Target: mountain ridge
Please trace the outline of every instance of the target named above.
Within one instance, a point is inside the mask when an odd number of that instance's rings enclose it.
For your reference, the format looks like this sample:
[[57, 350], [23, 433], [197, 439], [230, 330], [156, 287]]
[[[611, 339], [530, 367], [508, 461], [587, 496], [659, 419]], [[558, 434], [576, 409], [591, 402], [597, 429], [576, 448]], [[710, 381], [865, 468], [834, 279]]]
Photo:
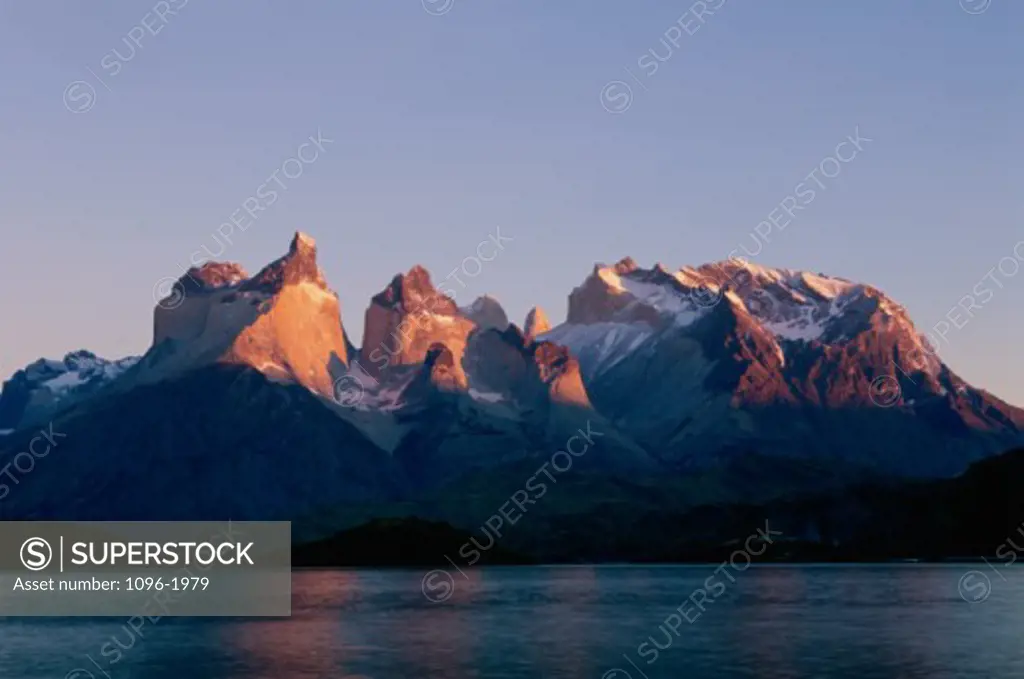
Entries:
[[[53, 408], [22, 412], [15, 430], [47, 416], [69, 430], [68, 460], [106, 459], [109, 474], [94, 477], [95, 490], [141, 516], [159, 516], [158, 497], [180, 497], [154, 479], [121, 486], [147, 464], [170, 458], [187, 440], [195, 481], [207, 494], [205, 504], [179, 507], [175, 517], [219, 511], [258, 518], [261, 509], [204, 460], [222, 456], [240, 466], [258, 431], [260, 463], [246, 491], [277, 481], [274, 466], [289, 465], [292, 454], [309, 461], [267, 507], [268, 516], [308, 516], [348, 504], [415, 502], [431, 493], [465, 492], [461, 481], [483, 473], [496, 481], [472, 492], [486, 496], [524, 466], [539, 464], [584, 427], [603, 433], [595, 450], [576, 463], [583, 483], [573, 498], [581, 508], [624, 474], [666, 490], [681, 477], [724, 475], [723, 493], [750, 494], [745, 478], [753, 468], [765, 473], [765, 482], [790, 494], [840, 479], [852, 469], [877, 478], [916, 479], [956, 476], [973, 463], [1021, 443], [1024, 412], [963, 381], [939, 359], [903, 308], [874, 287], [834, 277], [733, 261], [671, 270], [659, 264], [647, 269], [631, 258], [599, 265], [570, 293], [567, 321], [549, 328], [543, 310], [532, 309], [522, 330], [509, 322], [498, 300], [486, 295], [463, 308], [436, 288], [423, 266], [397, 274], [369, 301], [361, 348], [349, 342], [337, 297], [318, 266], [316, 242], [297, 232], [286, 254], [251, 275], [234, 263], [210, 263], [189, 272], [154, 309], [153, 346], [112, 378]], [[7, 509], [15, 516], [60, 516], [62, 506], [87, 511], [64, 476], [87, 473], [76, 462], [42, 464], [34, 474], [45, 494], [26, 492]], [[188, 392], [184, 385], [206, 390], [207, 411], [168, 405]], [[185, 430], [159, 449], [145, 450], [145, 431], [164, 431], [172, 424]], [[23, 437], [17, 432], [0, 439], [0, 462], [16, 453]], [[331, 442], [299, 427], [303, 420], [335, 434]], [[88, 514], [117, 517], [116, 505], [105, 503]], [[362, 472], [348, 479], [343, 470], [349, 456]], [[809, 476], [800, 469], [822, 466], [833, 471]], [[131, 424], [122, 423], [118, 411], [133, 412]], [[296, 413], [283, 414], [281, 403], [295, 403]], [[229, 421], [232, 432], [217, 432], [217, 423]], [[14, 399], [5, 385], [0, 406]], [[180, 422], [168, 423], [169, 412], [180, 412]]]

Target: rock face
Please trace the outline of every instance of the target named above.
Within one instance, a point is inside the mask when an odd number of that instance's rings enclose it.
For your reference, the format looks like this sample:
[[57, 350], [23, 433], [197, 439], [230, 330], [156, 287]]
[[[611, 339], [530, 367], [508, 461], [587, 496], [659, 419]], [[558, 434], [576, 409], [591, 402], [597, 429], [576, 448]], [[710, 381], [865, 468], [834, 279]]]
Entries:
[[422, 364], [431, 348], [436, 344], [444, 345], [452, 353], [457, 371], [461, 371], [461, 360], [469, 334], [476, 328], [476, 324], [462, 315], [453, 300], [440, 292], [433, 286], [428, 271], [416, 265], [405, 274], [396, 275], [385, 289], [373, 298], [365, 316], [364, 333], [360, 358], [360, 367], [374, 377], [378, 377], [389, 368]]
[[547, 316], [543, 309], [539, 307], [533, 307], [528, 313], [525, 320], [524, 329], [524, 334], [528, 340], [533, 341], [539, 336], [549, 331], [551, 326]]
[[309, 284], [326, 291], [328, 290], [324, 276], [317, 264], [316, 257], [317, 253], [315, 239], [298, 231], [293, 238], [288, 254], [266, 266], [252, 278], [243, 282], [240, 289], [244, 291], [261, 291], [271, 295], [281, 291], [284, 287], [305, 284]]
[[444, 344], [436, 343], [430, 347], [425, 358], [423, 365], [404, 389], [403, 397], [407, 403], [424, 403], [440, 394], [464, 392], [468, 386], [465, 374], [450, 351]]
[[474, 322], [482, 329], [495, 329], [501, 331], [505, 330], [509, 325], [509, 320], [504, 310], [499, 302], [491, 296], [485, 295], [480, 297], [469, 306], [460, 310], [462, 314]]
[[[26, 448], [26, 413], [51, 417], [63, 452], [38, 465], [29, 484], [0, 503], [0, 518], [211, 519], [311, 519], [313, 524], [338, 528], [339, 517], [403, 509], [479, 526], [540, 468], [571, 466], [540, 511], [553, 517], [537, 534], [524, 534], [524, 544], [542, 539], [557, 555], [569, 525], [614, 506], [623, 540], [666, 512], [739, 501], [766, 502], [811, 490], [828, 493], [869, 477], [920, 479], [955, 475], [975, 460], [1022, 442], [1024, 412], [964, 382], [937, 356], [901, 306], [873, 287], [819, 274], [760, 267], [733, 261], [673, 271], [659, 265], [646, 270], [629, 258], [595, 269], [569, 296], [568, 322], [549, 330], [542, 310], [532, 310], [522, 333], [487, 296], [463, 310], [435, 288], [422, 266], [396, 276], [370, 303], [359, 355], [345, 337], [337, 297], [326, 286], [312, 238], [297, 233], [287, 253], [251, 277], [238, 265], [219, 263], [188, 271], [154, 313], [154, 346], [140, 359], [110, 363], [85, 352], [33, 364], [10, 379], [0, 394], [0, 430], [20, 429], [0, 439], [0, 468]], [[599, 554], [607, 540], [603, 520], [588, 539]], [[674, 535], [678, 524], [662, 521], [659, 534]]]
[[141, 382], [157, 381], [202, 365], [224, 363], [250, 366], [272, 378], [296, 382], [320, 394], [331, 396], [334, 378], [348, 363], [348, 346], [345, 339], [337, 296], [329, 290], [317, 263], [315, 241], [305, 234], [296, 233], [288, 253], [264, 268], [249, 279], [238, 265], [212, 263], [191, 271], [181, 281], [184, 295], [173, 304], [159, 303], [155, 311], [153, 348], [143, 362], [144, 369], [138, 377]]
[[743, 448], [782, 455], [837, 458], [882, 472], [917, 476], [951, 475], [963, 470], [970, 462], [1020, 441], [1024, 413], [968, 385], [939, 360], [927, 339], [915, 329], [904, 309], [873, 287], [817, 274], [768, 268], [732, 261], [671, 272], [660, 266], [646, 270], [627, 259], [611, 267], [599, 266], [570, 297], [569, 321], [542, 337], [569, 347], [579, 359], [587, 388], [598, 410], [624, 425], [643, 445], [665, 451], [665, 458], [687, 465], [711, 459], [723, 448]]
[[209, 262], [200, 267], [190, 268], [186, 274], [179, 279], [186, 292], [198, 292], [209, 291], [219, 288], [236, 285], [244, 281], [249, 277], [244, 268], [237, 264], [226, 262]]
[[[634, 297], [625, 290], [622, 277], [637, 272], [636, 263], [628, 256], [610, 268], [596, 264], [592, 273], [581, 286], [573, 290], [569, 297], [567, 322], [571, 324], [586, 324], [612, 320], [624, 322], [636, 321], [657, 324], [659, 320], [657, 309], [647, 304], [634, 304]], [[625, 279], [632, 281], [635, 277]]]
[[504, 395], [526, 410], [541, 410], [550, 402], [589, 409], [591, 405], [584, 386], [578, 364], [567, 349], [549, 342], [531, 342], [516, 327], [512, 326], [502, 332], [488, 330], [475, 335], [466, 356], [467, 369], [471, 376], [471, 384], [481, 392]]

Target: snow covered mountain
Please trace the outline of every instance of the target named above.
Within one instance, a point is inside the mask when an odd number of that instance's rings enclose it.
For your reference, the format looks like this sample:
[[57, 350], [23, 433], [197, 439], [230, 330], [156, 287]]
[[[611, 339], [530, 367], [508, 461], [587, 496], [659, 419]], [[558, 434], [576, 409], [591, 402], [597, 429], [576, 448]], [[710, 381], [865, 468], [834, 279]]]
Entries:
[[[576, 433], [600, 431], [599, 444], [572, 464], [577, 485], [548, 507], [573, 514], [615, 499], [619, 502], [675, 501], [693, 475], [715, 479], [714, 498], [765, 496], [873, 476], [919, 478], [956, 475], [974, 461], [1021, 442], [1024, 412], [962, 381], [934, 352], [900, 305], [869, 285], [807, 272], [764, 268], [735, 260], [679, 270], [640, 267], [628, 257], [611, 266], [598, 265], [570, 295], [567, 322], [552, 328], [542, 309], [530, 310], [523, 331], [510, 323], [498, 300], [485, 295], [464, 309], [438, 290], [419, 265], [395, 276], [368, 304], [361, 349], [346, 340], [339, 301], [320, 272], [314, 240], [299, 232], [285, 255], [251, 276], [238, 264], [212, 263], [186, 273], [154, 311], [153, 344], [143, 357], [110, 363], [83, 352], [21, 370], [0, 392], [0, 430], [21, 429], [29, 419], [46, 413], [62, 433], [60, 461], [43, 465], [0, 508], [6, 518], [309, 518], [344, 507], [365, 518], [397, 503], [468, 520], [461, 501], [467, 493], [490, 513]], [[24, 445], [23, 430], [0, 440], [0, 465]], [[152, 473], [171, 465], [175, 473]]]
[[62, 360], [41, 359], [20, 370], [4, 383], [0, 395], [0, 430], [12, 430], [44, 419], [59, 408], [65, 407], [77, 400], [89, 396], [119, 377], [138, 361], [138, 357], [128, 357], [116, 360], [107, 360], [83, 349], [66, 355]]
[[543, 339], [568, 346], [579, 359], [595, 407], [673, 465], [708, 464], [726, 450], [753, 450], [781, 455], [836, 459], [887, 473], [927, 476], [959, 473], [972, 461], [1015, 444], [1024, 429], [1024, 412], [968, 385], [946, 366], [900, 306], [873, 287], [819, 274], [766, 268], [735, 260], [672, 272], [659, 265], [647, 271], [628, 258], [612, 266], [599, 266], [569, 297], [568, 322], [542, 335]]
[[[354, 356], [344, 335], [338, 302], [317, 266], [315, 245], [310, 237], [297, 233], [287, 254], [251, 277], [237, 264], [210, 264], [189, 271], [155, 307], [153, 347], [109, 388], [56, 414], [54, 427], [63, 434], [61, 463], [38, 465], [32, 480], [0, 506], [4, 518], [82, 517], [107, 518], [301, 517], [350, 502], [373, 506], [432, 492], [468, 473], [519, 464], [539, 465], [570, 437], [595, 422], [604, 446], [576, 465], [625, 473], [652, 468], [654, 459], [608, 425], [591, 407], [575, 361], [563, 347], [526, 340], [515, 328], [498, 329], [505, 314], [491, 297], [463, 311], [434, 287], [427, 272], [419, 266], [396, 276], [369, 304], [362, 349]], [[22, 430], [0, 443], [0, 462], [20, 449], [31, 432]], [[151, 473], [170, 466], [174, 473]]]

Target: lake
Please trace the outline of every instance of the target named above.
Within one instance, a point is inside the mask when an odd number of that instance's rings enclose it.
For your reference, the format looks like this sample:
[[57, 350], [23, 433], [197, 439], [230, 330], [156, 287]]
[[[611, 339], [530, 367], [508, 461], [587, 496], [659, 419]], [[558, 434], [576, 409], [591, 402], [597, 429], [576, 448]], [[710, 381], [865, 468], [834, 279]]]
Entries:
[[328, 570], [295, 572], [292, 619], [161, 619], [131, 631], [122, 619], [0, 619], [0, 677], [7, 679], [315, 679], [327, 678], [420, 679], [429, 677], [649, 679], [733, 677], [782, 678], [971, 678], [1024, 676], [1024, 578], [1017, 569], [980, 565], [754, 566], [740, 572], [715, 566], [491, 567], [425, 575], [423, 570]]

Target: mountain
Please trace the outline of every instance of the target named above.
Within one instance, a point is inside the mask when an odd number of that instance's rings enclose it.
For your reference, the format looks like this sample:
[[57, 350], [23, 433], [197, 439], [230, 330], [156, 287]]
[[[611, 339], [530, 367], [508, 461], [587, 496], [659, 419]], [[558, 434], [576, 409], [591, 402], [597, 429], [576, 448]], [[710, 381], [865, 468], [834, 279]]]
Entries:
[[[49, 455], [38, 460], [30, 474], [11, 487], [0, 507], [0, 519], [52, 520], [73, 517], [79, 520], [287, 520], [343, 504], [394, 502], [407, 494], [403, 472], [352, 425], [335, 415], [324, 401], [302, 385], [277, 383], [251, 367], [228, 364], [207, 365], [155, 384], [144, 384], [127, 391], [111, 390], [61, 413], [53, 422], [53, 430], [61, 435]], [[2, 439], [0, 457], [5, 462], [18, 451], [25, 451], [35, 432], [29, 428]]]
[[435, 288], [427, 271], [422, 266], [415, 266], [404, 274], [397, 274], [383, 291], [373, 297], [365, 315], [363, 343], [359, 359], [361, 368], [372, 376], [379, 376], [390, 367], [410, 366], [423, 363], [429, 348], [440, 341], [460, 359], [469, 334], [477, 325], [465, 316], [451, 299]]
[[331, 396], [336, 375], [347, 366], [349, 346], [343, 332], [338, 297], [329, 289], [317, 264], [316, 242], [306, 234], [296, 233], [287, 253], [249, 278], [240, 266], [210, 263], [186, 273], [174, 290], [177, 299], [160, 301], [155, 310], [153, 347], [121, 384], [124, 388], [155, 383], [201, 367], [218, 364], [248, 366], [275, 380], [297, 383], [320, 395]]
[[[939, 359], [903, 308], [874, 287], [820, 274], [762, 267], [734, 261], [670, 271], [664, 267], [642, 268], [628, 257], [611, 266], [598, 265], [570, 295], [566, 322], [551, 328], [542, 309], [531, 310], [521, 331], [493, 297], [485, 295], [463, 309], [435, 287], [423, 266], [396, 275], [370, 300], [360, 349], [347, 339], [339, 302], [319, 267], [314, 239], [297, 232], [286, 254], [250, 276], [239, 264], [211, 263], [188, 271], [154, 310], [152, 347], [140, 358], [109, 364], [88, 355], [19, 372], [0, 393], [0, 408], [14, 432], [0, 439], [0, 465], [11, 462], [34, 435], [25, 423], [43, 413], [62, 436], [57, 447], [0, 504], [3, 518], [184, 519], [291, 518], [301, 539], [320, 539], [375, 518], [417, 517], [471, 530], [515, 497], [530, 499], [531, 525], [508, 543], [515, 552], [561, 558], [635, 553], [657, 558], [636, 541], [645, 536], [697, 535], [671, 517], [699, 517], [704, 507], [773, 506], [821, 494], [843, 499], [851, 488], [955, 476], [974, 462], [1021, 443], [1024, 413], [963, 381]], [[542, 502], [529, 493], [541, 473], [552, 474]], [[64, 380], [81, 384], [62, 398], [49, 397]]]
[[645, 270], [628, 257], [612, 266], [596, 266], [590, 276], [569, 295], [568, 321], [540, 337], [568, 347], [579, 359], [585, 383], [596, 409], [675, 469], [712, 464], [730, 451], [755, 450], [763, 454], [808, 459], [826, 459], [863, 467], [865, 471], [914, 477], [951, 476], [964, 470], [970, 463], [1020, 442], [1024, 412], [963, 381], [938, 358], [925, 337], [916, 330], [905, 309], [871, 286], [819, 274], [761, 267], [735, 260], [672, 272], [659, 265]]
[[481, 328], [492, 328], [498, 330], [505, 330], [509, 325], [509, 320], [500, 303], [494, 298], [488, 295], [484, 295], [475, 300], [470, 306], [460, 310], [463, 314]]
[[[189, 271], [155, 307], [153, 346], [132, 367], [92, 396], [55, 413], [52, 427], [61, 434], [59, 452], [34, 468], [32, 481], [12, 490], [0, 510], [4, 518], [38, 519], [71, 516], [88, 519], [310, 518], [296, 527], [311, 535], [322, 534], [317, 516], [344, 506], [359, 514], [413, 501], [469, 473], [519, 463], [540, 465], [593, 419], [609, 443], [580, 464], [627, 472], [651, 466], [650, 458], [626, 439], [614, 435], [589, 405], [576, 363], [565, 350], [546, 343], [529, 343], [511, 326], [502, 331], [474, 322], [431, 285], [429, 274], [419, 266], [397, 277], [371, 302], [362, 353], [372, 361], [374, 344], [386, 349], [388, 360], [369, 369], [348, 351], [337, 301], [316, 264], [316, 246], [310, 237], [296, 233], [287, 254], [251, 276], [235, 264], [211, 264]], [[496, 339], [517, 374], [509, 380], [463, 360], [468, 347]], [[0, 464], [22, 451], [35, 432], [23, 429], [2, 440]], [[360, 391], [355, 401], [344, 399], [349, 388]]]
[[528, 312], [524, 326], [524, 332], [527, 338], [534, 339], [540, 335], [546, 333], [551, 329], [551, 325], [546, 314], [542, 308], [538, 307], [534, 307]]
[[0, 430], [12, 430], [45, 420], [53, 412], [78, 400], [90, 396], [125, 372], [138, 361], [138, 357], [129, 357], [117, 360], [103, 359], [88, 351], [80, 350], [66, 355], [62, 360], [41, 359], [20, 370], [4, 383], [0, 395]]

